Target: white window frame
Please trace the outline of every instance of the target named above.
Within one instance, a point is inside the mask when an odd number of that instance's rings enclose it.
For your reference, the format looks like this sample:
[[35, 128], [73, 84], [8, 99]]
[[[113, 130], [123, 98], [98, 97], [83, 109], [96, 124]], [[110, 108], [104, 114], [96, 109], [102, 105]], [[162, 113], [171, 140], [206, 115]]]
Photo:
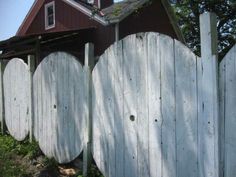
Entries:
[[87, 3], [92, 4], [94, 4], [94, 0], [87, 0]]
[[[51, 29], [55, 27], [55, 22], [56, 24], [55, 19], [55, 1], [51, 1], [53, 2], [50, 2], [46, 4], [45, 5], [45, 30]], [[48, 8], [52, 6], [53, 8], [53, 21], [54, 23], [53, 24], [49, 26], [48, 23]]]

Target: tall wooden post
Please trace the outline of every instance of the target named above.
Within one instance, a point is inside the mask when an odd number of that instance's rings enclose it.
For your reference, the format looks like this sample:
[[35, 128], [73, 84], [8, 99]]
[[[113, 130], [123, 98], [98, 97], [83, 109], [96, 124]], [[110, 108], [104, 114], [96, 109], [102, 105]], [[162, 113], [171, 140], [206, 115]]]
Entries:
[[33, 105], [33, 74], [35, 70], [36, 66], [35, 65], [35, 57], [33, 55], [29, 55], [28, 58], [28, 65], [30, 73], [30, 91], [29, 95], [30, 99], [29, 110], [30, 115], [29, 116], [29, 134], [30, 142], [34, 141], [33, 140], [33, 127], [34, 123], [33, 119], [34, 121], [33, 108], [34, 108]]
[[219, 177], [219, 113], [218, 76], [217, 36], [216, 21], [216, 15], [213, 13], [205, 13], [200, 16], [201, 42], [201, 74], [199, 74], [201, 82], [199, 89], [199, 103], [200, 101], [199, 112], [199, 163], [200, 177]]
[[85, 103], [87, 107], [86, 112], [87, 110], [86, 117], [86, 123], [85, 140], [85, 146], [83, 152], [83, 174], [84, 176], [88, 176], [88, 172], [90, 168], [91, 164], [92, 155], [91, 153], [92, 133], [92, 70], [94, 66], [94, 45], [91, 43], [87, 43], [85, 46], [85, 62], [84, 66], [85, 80], [85, 91], [86, 99]]

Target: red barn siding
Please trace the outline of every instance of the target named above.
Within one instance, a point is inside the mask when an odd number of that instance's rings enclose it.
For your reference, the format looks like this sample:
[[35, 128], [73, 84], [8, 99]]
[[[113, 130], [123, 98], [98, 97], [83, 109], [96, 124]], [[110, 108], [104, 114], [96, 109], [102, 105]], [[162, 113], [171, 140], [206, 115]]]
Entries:
[[79, 11], [69, 5], [65, 3], [60, 0], [55, 0], [55, 17], [56, 21], [55, 28], [49, 29], [50, 30], [45, 30], [45, 12], [44, 5], [52, 1], [53, 0], [45, 0], [44, 4], [39, 11], [33, 22], [30, 27], [27, 31], [26, 34], [40, 33], [50, 32], [54, 32], [70, 30], [92, 27], [94, 23], [93, 21], [88, 19], [89, 17], [85, 15]]
[[100, 8], [102, 9], [107, 7], [113, 4], [113, 0], [99, 0], [94, 0], [95, 7], [96, 5], [98, 8], [99, 4], [99, 1], [100, 1], [100, 5], [101, 7]]
[[120, 37], [121, 39], [130, 34], [132, 34], [140, 32], [148, 32], [150, 31], [162, 33], [170, 36], [174, 38], [177, 38], [176, 34], [166, 12], [164, 7], [163, 6], [160, 1], [153, 1], [151, 5], [144, 7], [131, 15], [125, 19], [120, 23]]
[[[115, 29], [114, 25], [105, 26], [97, 22], [73, 7], [69, 5], [61, 0], [55, 0], [55, 28], [45, 30], [45, 4], [46, 4], [54, 0], [45, 0], [44, 4], [38, 4], [38, 6], [41, 5], [41, 7], [27, 30], [23, 29], [23, 33], [19, 35], [39, 34], [51, 32], [56, 32], [63, 31], [74, 30], [92, 27], [96, 27], [93, 37], [89, 36], [86, 36], [87, 40], [83, 38], [83, 41], [92, 41], [95, 45], [95, 55], [101, 55], [107, 47], [114, 43], [115, 39]], [[120, 23], [120, 39], [130, 34], [141, 32], [146, 32], [151, 31], [163, 33], [173, 37], [173, 38], [177, 38], [164, 7], [163, 6], [160, 1], [153, 1], [153, 3], [141, 9], [129, 16]], [[76, 40], [67, 45], [68, 50], [76, 48], [74, 45], [79, 45], [77, 39], [77, 43]], [[108, 5], [112, 3], [112, 0], [103, 0], [104, 5]]]
[[[112, 26], [104, 26], [97, 22], [93, 20], [89, 17], [76, 9], [65, 3], [60, 0], [55, 0], [55, 17], [56, 21], [55, 28], [49, 29], [50, 30], [45, 30], [45, 24], [44, 5], [42, 6], [25, 35], [34, 34], [39, 34], [49, 32], [54, 32], [72, 30], [87, 28], [91, 27], [95, 27], [98, 29], [96, 29], [94, 37], [92, 41], [95, 45], [95, 54], [98, 55], [102, 54], [103, 51], [110, 45], [115, 41], [115, 36], [114, 27]], [[46, 0], [44, 4], [46, 4], [52, 1], [53, 0]]]

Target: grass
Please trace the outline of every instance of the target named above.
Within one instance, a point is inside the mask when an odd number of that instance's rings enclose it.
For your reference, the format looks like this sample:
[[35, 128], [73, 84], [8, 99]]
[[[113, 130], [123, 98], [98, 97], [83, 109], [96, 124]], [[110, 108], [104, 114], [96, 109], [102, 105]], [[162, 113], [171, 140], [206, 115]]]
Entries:
[[[58, 164], [55, 160], [49, 159], [43, 155], [37, 143], [35, 142], [31, 143], [27, 140], [20, 142], [14, 140], [11, 136], [7, 135], [0, 135], [0, 177], [31, 177], [36, 175], [34, 174], [42, 174], [44, 177], [46, 173], [49, 177], [53, 176], [58, 177], [65, 177], [59, 173], [58, 167], [73, 168], [73, 163], [69, 164], [62, 165]], [[89, 177], [103, 177], [95, 165], [92, 165], [90, 172]], [[82, 177], [82, 169], [79, 169], [76, 175], [73, 175], [69, 177]], [[40, 163], [38, 159], [41, 159]]]
[[7, 135], [0, 135], [0, 176], [15, 177], [26, 177], [30, 175], [31, 174], [27, 174], [28, 168], [27, 164], [21, 163], [21, 158], [30, 159], [34, 158], [39, 152], [39, 149], [37, 143], [33, 142], [34, 143], [29, 143], [27, 140], [20, 143], [14, 140], [14, 139]]

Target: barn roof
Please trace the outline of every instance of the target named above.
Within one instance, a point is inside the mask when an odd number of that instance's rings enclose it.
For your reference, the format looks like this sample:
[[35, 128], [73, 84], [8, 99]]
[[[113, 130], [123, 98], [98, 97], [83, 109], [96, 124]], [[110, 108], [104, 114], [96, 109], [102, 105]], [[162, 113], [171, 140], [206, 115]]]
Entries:
[[123, 1], [116, 3], [115, 3], [111, 6], [101, 10], [102, 14], [104, 14], [104, 18], [112, 23], [115, 23], [120, 21], [125, 17], [131, 13], [136, 10], [146, 2], [148, 1], [146, 0], [125, 0], [127, 1]]
[[[140, 8], [145, 4], [151, 1], [152, 0], [126, 0], [119, 2], [115, 3], [112, 5], [104, 9], [99, 9], [81, 1], [82, 0], [63, 0], [63, 1], [77, 9], [83, 12], [91, 17], [91, 16], [96, 20], [104, 25], [108, 25], [118, 23], [120, 22], [130, 15], [136, 10]], [[178, 39], [184, 42], [185, 41], [182, 33], [177, 22], [177, 19], [173, 10], [168, 0], [161, 0], [161, 2], [166, 11], [172, 25], [177, 35]]]

